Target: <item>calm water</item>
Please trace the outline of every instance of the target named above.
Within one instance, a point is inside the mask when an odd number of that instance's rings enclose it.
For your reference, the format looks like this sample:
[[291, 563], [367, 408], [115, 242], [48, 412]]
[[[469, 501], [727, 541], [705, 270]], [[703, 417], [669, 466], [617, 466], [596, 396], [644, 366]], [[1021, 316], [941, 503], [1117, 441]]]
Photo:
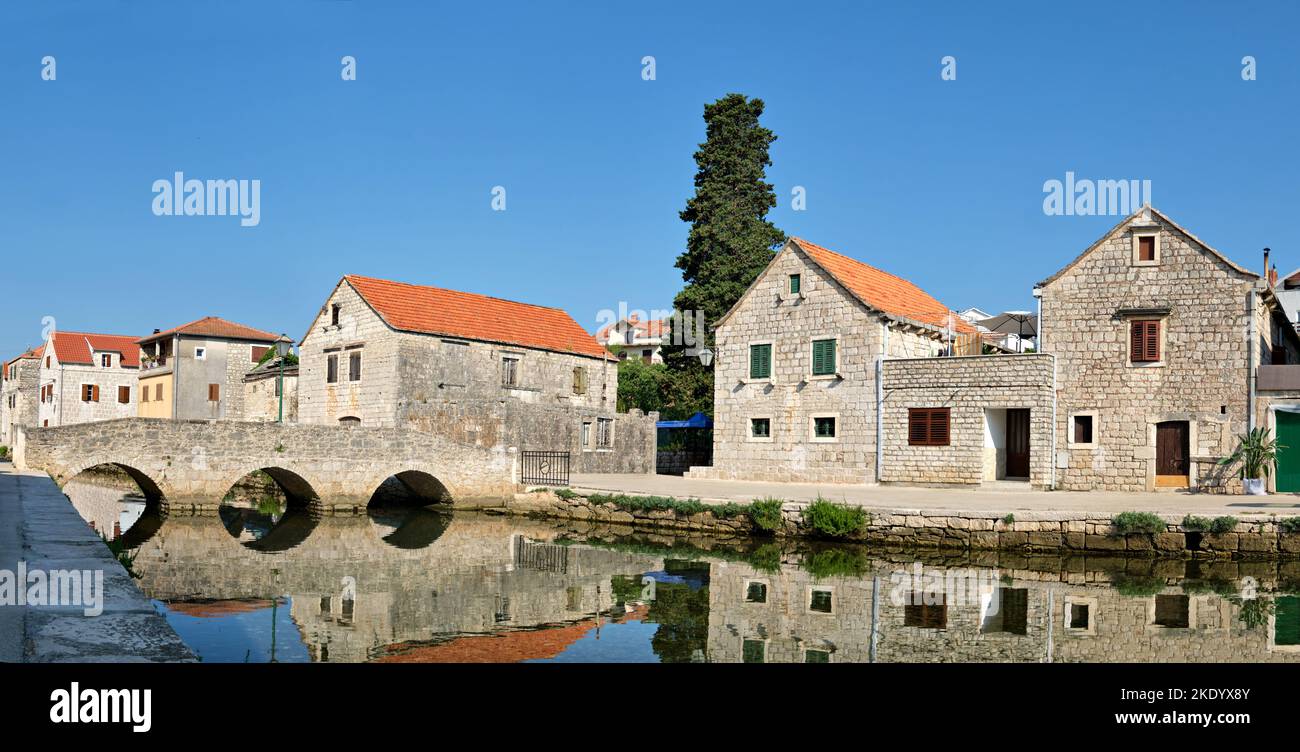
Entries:
[[119, 488], [74, 482], [66, 489], [83, 516], [130, 546], [137, 581], [184, 640], [206, 662], [595, 662], [1300, 661], [1300, 562], [1203, 562], [1110, 558], [924, 556], [856, 547], [719, 541], [480, 514], [394, 509], [359, 517], [313, 517], [264, 503], [209, 516], [159, 516]]

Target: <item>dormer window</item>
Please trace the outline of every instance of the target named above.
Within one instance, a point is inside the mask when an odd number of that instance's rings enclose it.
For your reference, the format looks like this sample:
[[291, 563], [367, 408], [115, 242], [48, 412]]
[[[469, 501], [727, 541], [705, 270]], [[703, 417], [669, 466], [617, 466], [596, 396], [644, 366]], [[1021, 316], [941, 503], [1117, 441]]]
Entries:
[[103, 353], [101, 356], [101, 367], [106, 368], [112, 368], [112, 358], [111, 354], [107, 353]]

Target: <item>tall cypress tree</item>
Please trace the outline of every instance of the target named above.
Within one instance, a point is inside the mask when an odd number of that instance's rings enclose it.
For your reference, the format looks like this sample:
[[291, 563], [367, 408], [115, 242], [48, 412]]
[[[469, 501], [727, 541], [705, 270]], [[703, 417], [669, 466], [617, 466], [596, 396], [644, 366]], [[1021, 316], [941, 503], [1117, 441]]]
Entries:
[[[696, 191], [679, 217], [691, 224], [686, 251], [679, 256], [675, 265], [682, 270], [686, 285], [674, 300], [675, 309], [702, 316], [707, 329], [730, 309], [771, 260], [775, 249], [785, 241], [785, 235], [765, 218], [768, 211], [777, 204], [773, 186], [765, 181], [765, 168], [771, 165], [769, 149], [777, 135], [758, 123], [764, 108], [763, 100], [733, 93], [705, 106], [706, 140], [694, 154], [698, 169], [694, 180]], [[697, 410], [713, 412], [713, 374], [680, 344], [664, 347], [665, 361], [674, 374], [674, 394], [668, 412], [686, 416]], [[711, 330], [706, 332], [706, 342], [695, 347], [715, 347]]]

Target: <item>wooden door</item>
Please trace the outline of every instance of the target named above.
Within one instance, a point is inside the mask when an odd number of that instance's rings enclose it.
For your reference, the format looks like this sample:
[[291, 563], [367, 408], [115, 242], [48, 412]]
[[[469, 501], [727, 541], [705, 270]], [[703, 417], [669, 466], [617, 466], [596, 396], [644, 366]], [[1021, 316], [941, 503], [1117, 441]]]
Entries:
[[1006, 414], [1006, 478], [1028, 478], [1030, 473], [1030, 409], [1007, 409]]
[[1300, 414], [1280, 410], [1276, 412], [1276, 438], [1279, 445], [1276, 464], [1276, 491], [1281, 492], [1300, 492]]
[[1189, 452], [1189, 434], [1188, 423], [1184, 421], [1173, 421], [1156, 424], [1156, 476], [1187, 478], [1190, 469]]

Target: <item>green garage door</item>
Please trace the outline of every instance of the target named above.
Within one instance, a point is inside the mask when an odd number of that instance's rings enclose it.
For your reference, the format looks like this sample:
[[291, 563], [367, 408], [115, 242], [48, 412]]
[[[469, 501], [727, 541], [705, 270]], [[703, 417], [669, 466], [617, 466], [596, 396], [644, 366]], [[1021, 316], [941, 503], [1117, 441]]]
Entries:
[[1300, 413], [1280, 411], [1276, 411], [1277, 437], [1278, 444], [1283, 448], [1278, 449], [1276, 487], [1278, 492], [1300, 492]]

